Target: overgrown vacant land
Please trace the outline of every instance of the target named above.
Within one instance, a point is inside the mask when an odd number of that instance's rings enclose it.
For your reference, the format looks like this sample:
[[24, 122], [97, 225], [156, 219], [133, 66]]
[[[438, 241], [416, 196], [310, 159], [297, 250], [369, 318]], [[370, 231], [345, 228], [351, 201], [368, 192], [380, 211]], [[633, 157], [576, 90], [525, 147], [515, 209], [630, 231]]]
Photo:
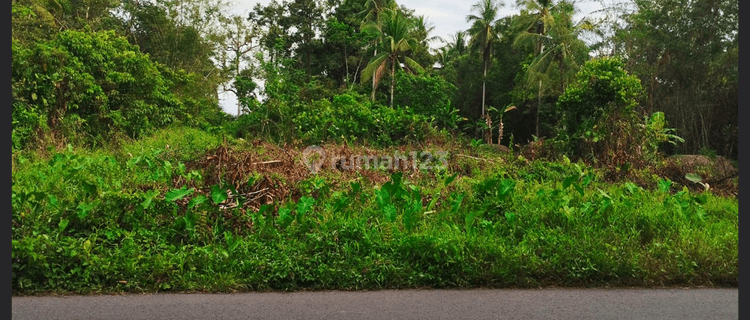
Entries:
[[15, 157], [13, 172], [13, 291], [19, 293], [191, 290], [214, 291], [282, 289], [361, 289], [427, 287], [477, 287], [723, 285], [738, 285], [738, 202], [735, 196], [721, 196], [672, 182], [643, 169], [638, 180], [608, 183], [602, 170], [567, 160], [527, 160], [517, 151], [500, 155], [493, 146], [438, 142], [377, 149], [343, 145], [325, 145], [325, 155], [384, 155], [447, 151], [445, 168], [436, 157], [430, 170], [344, 169], [326, 164], [315, 174], [305, 165], [301, 148], [283, 148], [259, 141], [223, 140], [218, 136], [193, 129], [174, 128], [109, 151], [61, 150], [39, 158]]
[[[12, 288], [13, 294], [122, 292], [481, 287], [738, 285], [738, 1], [632, 0], [629, 6], [606, 7], [595, 17], [580, 17], [576, 1], [510, 0], [517, 13], [501, 17], [503, 1], [481, 0], [470, 7], [470, 28], [440, 41], [427, 19], [393, 0], [273, 1], [236, 17], [222, 0], [13, 0], [12, 7]], [[237, 99], [236, 114], [225, 113], [217, 96], [230, 91]]]

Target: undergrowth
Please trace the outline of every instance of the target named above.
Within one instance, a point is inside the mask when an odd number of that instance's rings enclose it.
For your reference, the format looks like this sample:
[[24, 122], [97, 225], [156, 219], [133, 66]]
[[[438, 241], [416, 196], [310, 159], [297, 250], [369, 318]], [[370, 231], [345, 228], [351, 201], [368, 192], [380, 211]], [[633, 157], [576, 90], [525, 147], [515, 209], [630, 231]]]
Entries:
[[[628, 181], [613, 183], [605, 181], [601, 172], [580, 162], [536, 160], [529, 161], [512, 154], [499, 155], [483, 149], [453, 146], [447, 167], [438, 170], [392, 171], [373, 169], [354, 172], [328, 170], [291, 180], [285, 174], [287, 164], [243, 177], [244, 187], [211, 179], [212, 173], [190, 165], [221, 145], [266, 156], [288, 152], [254, 147], [193, 129], [169, 129], [139, 141], [125, 142], [118, 150], [88, 150], [70, 148], [44, 156], [14, 154], [12, 193], [12, 288], [13, 294], [122, 292], [338, 289], [594, 286], [738, 285], [738, 200], [677, 187], [670, 179], [655, 178], [650, 188]], [[265, 185], [288, 190], [284, 197], [267, 201], [259, 198]]]

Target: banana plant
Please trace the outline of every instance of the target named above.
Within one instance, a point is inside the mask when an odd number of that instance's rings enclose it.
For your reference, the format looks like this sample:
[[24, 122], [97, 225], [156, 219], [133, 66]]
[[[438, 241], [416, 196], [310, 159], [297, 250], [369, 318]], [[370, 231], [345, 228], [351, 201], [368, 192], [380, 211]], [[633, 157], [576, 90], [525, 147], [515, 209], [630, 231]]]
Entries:
[[500, 145], [503, 135], [504, 124], [503, 121], [503, 115], [508, 112], [516, 109], [516, 106], [512, 105], [510, 105], [505, 107], [505, 109], [501, 112], [498, 111], [497, 108], [491, 106], [487, 108], [488, 113], [493, 112], [498, 113], [498, 126], [497, 124], [498, 132], [498, 140], [497, 144]]

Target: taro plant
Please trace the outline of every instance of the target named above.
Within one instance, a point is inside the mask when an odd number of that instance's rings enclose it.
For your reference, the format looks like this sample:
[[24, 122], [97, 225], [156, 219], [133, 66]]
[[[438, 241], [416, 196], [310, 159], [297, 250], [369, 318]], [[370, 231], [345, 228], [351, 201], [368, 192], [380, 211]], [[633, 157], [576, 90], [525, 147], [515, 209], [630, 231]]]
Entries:
[[475, 220], [481, 217], [486, 213], [491, 211], [499, 214], [503, 214], [507, 205], [506, 201], [511, 195], [516, 186], [516, 182], [510, 179], [506, 179], [495, 176], [481, 181], [474, 186], [475, 199], [473, 209], [472, 207], [464, 220], [466, 232], [469, 233], [473, 232], [473, 227]]
[[424, 211], [422, 204], [422, 197], [420, 189], [413, 185], [405, 186], [402, 181], [402, 172], [396, 172], [391, 175], [391, 180], [387, 182], [379, 189], [375, 191], [378, 205], [385, 215], [386, 220], [391, 223], [395, 223], [398, 217], [402, 216], [402, 222], [407, 232], [412, 232], [416, 225], [417, 219], [421, 216]]

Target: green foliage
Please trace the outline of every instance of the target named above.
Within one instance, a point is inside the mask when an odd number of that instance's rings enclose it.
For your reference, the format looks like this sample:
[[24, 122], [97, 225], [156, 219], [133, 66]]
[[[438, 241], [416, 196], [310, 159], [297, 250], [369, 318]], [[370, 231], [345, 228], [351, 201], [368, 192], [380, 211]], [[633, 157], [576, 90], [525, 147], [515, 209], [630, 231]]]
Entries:
[[[573, 6], [566, 2], [520, 1], [522, 14], [499, 18], [495, 1], [480, 1], [475, 7], [470, 45], [483, 54], [470, 54], [463, 31], [439, 53], [442, 70], [416, 75], [394, 71], [399, 67], [416, 70], [433, 59], [426, 50], [431, 27], [403, 6], [398, 14], [380, 10], [395, 7], [393, 1], [367, 0], [320, 2], [303, 0], [255, 6], [244, 31], [264, 30], [259, 43], [265, 54], [240, 53], [249, 42], [239, 41], [235, 55], [222, 53], [228, 30], [213, 28], [222, 6], [214, 0], [153, 2], [123, 1], [126, 14], [119, 18], [109, 13], [113, 1], [56, 1], [16, 0], [12, 7], [12, 148], [26, 150], [48, 135], [58, 147], [68, 140], [97, 146], [92, 150], [41, 146], [40, 151], [14, 150], [12, 169], [12, 289], [14, 293], [60, 292], [64, 293], [329, 289], [363, 289], [431, 287], [645, 286], [738, 284], [738, 200], [716, 196], [708, 186], [698, 194], [642, 169], [646, 179], [613, 185], [611, 176], [658, 159], [658, 149], [683, 141], [668, 124], [675, 111], [661, 108], [696, 101], [687, 111], [702, 140], [736, 135], [727, 106], [733, 105], [727, 94], [736, 89], [736, 6], [728, 2], [635, 1], [641, 12], [624, 16], [631, 25], [618, 39], [629, 43], [627, 64], [611, 58], [596, 59], [584, 65], [573, 84], [567, 79], [588, 55], [579, 38], [584, 25], [572, 25]], [[505, 120], [519, 142], [530, 136], [531, 118], [521, 112], [506, 113], [489, 106], [527, 106], [536, 97], [545, 123], [561, 118], [557, 137], [544, 146], [563, 146], [576, 161], [533, 160], [541, 139], [532, 146], [531, 155], [498, 156], [493, 145], [470, 139], [471, 148], [448, 143], [454, 163], [437, 171], [390, 172], [390, 180], [380, 172], [327, 172], [295, 182], [276, 181], [286, 196], [269, 203], [261, 196], [267, 173], [253, 172], [237, 185], [208, 183], [198, 160], [220, 145], [231, 149], [242, 138], [268, 140], [294, 146], [332, 142], [364, 147], [418, 145], [431, 148], [433, 124], [454, 131], [464, 116], [475, 121], [487, 110], [495, 113], [491, 127], [483, 120], [467, 128], [490, 129]], [[392, 108], [368, 101], [369, 86], [359, 85], [362, 71], [392, 80]], [[234, 119], [222, 113], [216, 100], [217, 85], [225, 81], [236, 93], [246, 113]], [[530, 68], [545, 80], [545, 100], [521, 85]], [[703, 184], [703, 170], [677, 177]], [[733, 144], [723, 150], [703, 140], [704, 152], [732, 152]], [[642, 77], [651, 96], [642, 94], [640, 81], [625, 71], [626, 66]], [[264, 83], [261, 102], [254, 97], [258, 78]], [[684, 81], [688, 74], [706, 74], [705, 81]], [[216, 66], [210, 58], [233, 57], [232, 62]], [[530, 47], [512, 45], [523, 37], [533, 40]], [[543, 110], [555, 104], [558, 84], [562, 94], [555, 110]], [[653, 113], [640, 110], [645, 100]]]
[[359, 289], [419, 287], [506, 287], [635, 285], [737, 283], [737, 201], [706, 193], [672, 192], [668, 179], [643, 187], [633, 183], [605, 184], [596, 170], [581, 163], [533, 161], [524, 165], [508, 163], [485, 168], [470, 176], [448, 172], [433, 175], [394, 174], [382, 186], [355, 179], [330, 184], [318, 176], [299, 186], [301, 197], [263, 205], [257, 211], [243, 205], [243, 198], [232, 191], [238, 209], [218, 205], [225, 200], [224, 186], [207, 185], [196, 179], [189, 185], [173, 184], [191, 174], [180, 161], [172, 162], [164, 150], [145, 150], [128, 161], [103, 153], [88, 153], [70, 148], [45, 160], [16, 156], [12, 185], [12, 289], [14, 293], [55, 292], [137, 292], [203, 290], [215, 292], [234, 290]]
[[385, 216], [386, 221], [392, 223], [396, 223], [399, 216], [404, 227], [407, 232], [411, 232], [415, 229], [417, 221], [424, 211], [420, 189], [414, 185], [406, 184], [402, 181], [402, 173], [396, 172], [391, 175], [391, 180], [382, 185], [380, 189], [375, 191], [378, 206]]
[[[13, 72], [12, 79], [14, 91], [14, 115], [17, 147], [21, 147], [31, 139], [30, 134], [34, 129], [44, 128], [39, 123], [44, 119], [48, 128], [54, 132], [62, 131], [72, 137], [81, 132], [87, 140], [102, 138], [117, 132], [123, 132], [132, 137], [138, 137], [154, 128], [164, 127], [184, 117], [184, 106], [170, 90], [170, 85], [162, 75], [160, 67], [152, 62], [124, 39], [116, 36], [113, 32], [85, 33], [73, 31], [57, 33], [52, 41], [38, 43], [27, 49], [14, 46]], [[64, 131], [71, 122], [79, 123], [72, 131]]]
[[682, 139], [673, 134], [673, 130], [666, 127], [666, 122], [662, 113], [658, 112], [650, 116], [646, 115], [642, 116], [643, 112], [639, 107], [638, 99], [643, 92], [638, 78], [627, 73], [624, 69], [624, 65], [618, 58], [600, 58], [586, 62], [577, 75], [577, 82], [569, 86], [558, 101], [557, 106], [563, 114], [559, 129], [560, 138], [568, 144], [568, 149], [571, 154], [578, 157], [590, 156], [598, 164], [612, 168], [624, 165], [641, 166], [646, 162], [656, 161], [659, 144], [665, 142], [676, 143]]
[[390, 93], [389, 106], [394, 107], [394, 95], [396, 76], [396, 70], [405, 69], [409, 72], [420, 73], [424, 72], [424, 67], [414, 60], [406, 55], [408, 52], [419, 47], [417, 40], [413, 34], [414, 24], [406, 18], [401, 10], [397, 9], [383, 10], [379, 15], [382, 19], [381, 24], [372, 26], [380, 35], [381, 51], [372, 58], [362, 72], [361, 79], [362, 82], [373, 81], [373, 95], [371, 98], [374, 103], [375, 98], [374, 93], [386, 69], [390, 77]]
[[[286, 141], [300, 141], [306, 144], [318, 144], [324, 142], [366, 142], [385, 146], [408, 141], [421, 141], [427, 132], [429, 125], [425, 116], [416, 114], [409, 108], [394, 109], [377, 105], [371, 106], [364, 96], [352, 93], [333, 96], [333, 100], [319, 100], [308, 103], [286, 103], [283, 99], [261, 105], [256, 112], [240, 116], [237, 121], [227, 126], [229, 131], [239, 138], [252, 134], [279, 137]], [[281, 134], [277, 133], [270, 134], [269, 129], [276, 128], [292, 128]]]
[[608, 115], [620, 113], [631, 119], [638, 104], [637, 100], [642, 92], [640, 82], [637, 77], [628, 75], [624, 68], [624, 64], [617, 58], [601, 58], [589, 61], [581, 69], [577, 75], [577, 82], [571, 85], [559, 99], [558, 106], [564, 114], [564, 132], [570, 135], [583, 137], [586, 132], [597, 136], [591, 138], [597, 141], [603, 137], [600, 132], [591, 132], [598, 123]]
[[461, 119], [458, 115], [458, 110], [452, 107], [451, 102], [451, 97], [455, 94], [456, 88], [442, 77], [426, 75], [416, 75], [403, 72], [399, 72], [396, 77], [395, 100], [394, 104], [398, 107], [409, 107], [417, 114], [431, 118], [438, 126], [449, 129], [457, 129]]
[[191, 194], [194, 192], [194, 189], [187, 189], [187, 187], [183, 186], [182, 188], [176, 189], [171, 190], [167, 192], [166, 193], [164, 197], [165, 200], [171, 202], [182, 199]]
[[482, 119], [485, 115], [486, 88], [486, 78], [493, 47], [499, 39], [498, 33], [495, 26], [499, 22], [498, 15], [500, 8], [504, 6], [504, 2], [496, 2], [493, 0], [481, 0], [472, 6], [472, 11], [476, 11], [478, 15], [468, 15], [466, 21], [473, 24], [467, 32], [471, 37], [469, 43], [472, 50], [481, 52], [483, 63], [483, 70], [482, 77], [483, 85], [482, 94], [481, 115]]
[[695, 154], [704, 147], [716, 150], [726, 157], [735, 157], [738, 136], [733, 131], [738, 125], [738, 63], [739, 5], [737, 1], [728, 0], [712, 1], [666, 0], [645, 1], [638, 0], [633, 2], [633, 9], [621, 16], [624, 24], [619, 23], [613, 29], [614, 36], [607, 39], [614, 54], [628, 57], [628, 71], [639, 76], [647, 94], [641, 102], [651, 110], [664, 112], [667, 119], [674, 124], [686, 142], [671, 148], [676, 153]]

